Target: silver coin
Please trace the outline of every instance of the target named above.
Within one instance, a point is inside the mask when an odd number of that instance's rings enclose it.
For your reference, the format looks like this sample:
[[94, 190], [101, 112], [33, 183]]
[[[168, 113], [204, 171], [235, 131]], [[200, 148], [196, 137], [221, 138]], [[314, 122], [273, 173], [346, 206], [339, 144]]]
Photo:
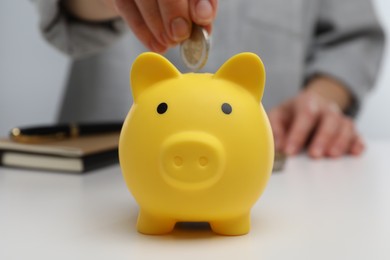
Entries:
[[198, 71], [206, 64], [210, 47], [210, 38], [207, 32], [204, 28], [194, 24], [192, 28], [191, 36], [180, 44], [180, 51], [181, 57], [183, 61], [188, 68], [193, 71]]
[[279, 152], [275, 152], [274, 162], [272, 172], [279, 172], [283, 171], [286, 161], [287, 157], [286, 154]]

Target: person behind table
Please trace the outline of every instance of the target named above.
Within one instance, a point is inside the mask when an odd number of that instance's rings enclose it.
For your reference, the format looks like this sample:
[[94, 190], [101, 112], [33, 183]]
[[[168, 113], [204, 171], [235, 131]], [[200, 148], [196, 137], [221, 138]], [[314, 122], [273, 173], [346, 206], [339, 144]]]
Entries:
[[307, 147], [307, 153], [314, 158], [337, 157], [347, 154], [360, 155], [364, 149], [364, 142], [356, 130], [354, 119], [364, 98], [374, 82], [382, 54], [384, 42], [384, 36], [375, 14], [370, 0], [335, 0], [289, 1], [285, 2], [262, 0], [234, 1], [200, 0], [82, 0], [52, 1], [34, 0], [40, 15], [40, 27], [46, 39], [56, 47], [74, 59], [59, 119], [63, 121], [107, 120], [123, 120], [131, 103], [128, 87], [128, 69], [135, 57], [146, 50], [164, 53], [181, 71], [185, 71], [175, 46], [189, 37], [193, 22], [205, 27], [213, 36], [213, 45], [205, 71], [215, 72], [224, 61], [238, 52], [249, 51], [257, 53], [264, 61], [267, 72], [267, 88], [262, 101], [268, 112], [275, 140], [276, 149], [293, 156]]

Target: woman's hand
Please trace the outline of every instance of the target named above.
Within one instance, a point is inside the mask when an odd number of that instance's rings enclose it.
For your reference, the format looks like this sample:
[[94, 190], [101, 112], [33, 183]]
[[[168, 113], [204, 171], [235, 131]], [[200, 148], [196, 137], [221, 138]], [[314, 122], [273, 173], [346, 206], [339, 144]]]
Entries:
[[217, 0], [111, 0], [118, 13], [124, 18], [129, 26], [144, 45], [150, 49], [157, 52], [164, 52], [170, 47], [175, 45], [186, 39], [190, 36], [192, 23], [207, 27], [210, 32], [212, 23], [216, 15], [217, 5]]
[[218, 0], [93, 0], [68, 0], [63, 2], [67, 9], [75, 15], [82, 19], [93, 21], [105, 20], [119, 17], [123, 18], [139, 40], [150, 50], [161, 53], [181, 42], [189, 37], [191, 32], [192, 24], [195, 23], [204, 27], [211, 33], [212, 23], [216, 16]]
[[313, 80], [309, 84], [299, 95], [276, 107], [269, 112], [269, 116], [275, 140], [275, 147], [277, 151], [282, 151], [289, 155], [294, 155], [300, 152], [303, 148], [307, 147], [307, 152], [312, 158], [331, 157], [339, 157], [345, 154], [360, 155], [364, 150], [364, 145], [360, 135], [356, 132], [354, 121], [342, 112], [351, 102], [351, 97], [348, 91], [336, 81], [325, 77], [321, 77]]

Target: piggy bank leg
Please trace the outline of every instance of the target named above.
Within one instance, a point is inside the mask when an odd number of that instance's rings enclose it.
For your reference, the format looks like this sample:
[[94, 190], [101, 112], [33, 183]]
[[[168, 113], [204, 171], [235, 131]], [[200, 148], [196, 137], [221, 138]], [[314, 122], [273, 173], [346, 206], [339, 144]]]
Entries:
[[238, 217], [229, 219], [219, 220], [214, 221], [210, 222], [211, 229], [216, 233], [222, 235], [229, 235], [233, 236], [238, 235], [243, 235], [248, 233], [250, 229], [250, 213], [248, 213]]
[[154, 235], [165, 234], [170, 232], [174, 229], [175, 223], [176, 222], [172, 219], [164, 218], [156, 216], [145, 211], [141, 209], [140, 210], [137, 222], [137, 228], [138, 232], [145, 234]]

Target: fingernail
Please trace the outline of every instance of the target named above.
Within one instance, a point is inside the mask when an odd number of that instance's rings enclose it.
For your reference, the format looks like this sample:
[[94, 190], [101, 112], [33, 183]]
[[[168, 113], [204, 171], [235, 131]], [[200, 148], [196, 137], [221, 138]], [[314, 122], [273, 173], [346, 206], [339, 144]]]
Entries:
[[314, 157], [319, 158], [317, 157], [322, 157], [323, 153], [323, 149], [320, 147], [315, 147], [312, 151], [313, 158]]
[[296, 146], [293, 144], [288, 144], [285, 149], [286, 154], [289, 155], [293, 155], [296, 151]]
[[212, 6], [208, 0], [199, 0], [195, 8], [195, 13], [198, 19], [204, 22], [210, 22], [211, 18], [212, 18], [213, 10]]
[[357, 156], [361, 154], [363, 152], [364, 148], [363, 146], [356, 146], [352, 148], [351, 153], [352, 155]]
[[172, 20], [171, 25], [171, 30], [173, 37], [175, 41], [180, 41], [189, 37], [190, 31], [188, 22], [183, 18], [181, 17], [179, 17]]

